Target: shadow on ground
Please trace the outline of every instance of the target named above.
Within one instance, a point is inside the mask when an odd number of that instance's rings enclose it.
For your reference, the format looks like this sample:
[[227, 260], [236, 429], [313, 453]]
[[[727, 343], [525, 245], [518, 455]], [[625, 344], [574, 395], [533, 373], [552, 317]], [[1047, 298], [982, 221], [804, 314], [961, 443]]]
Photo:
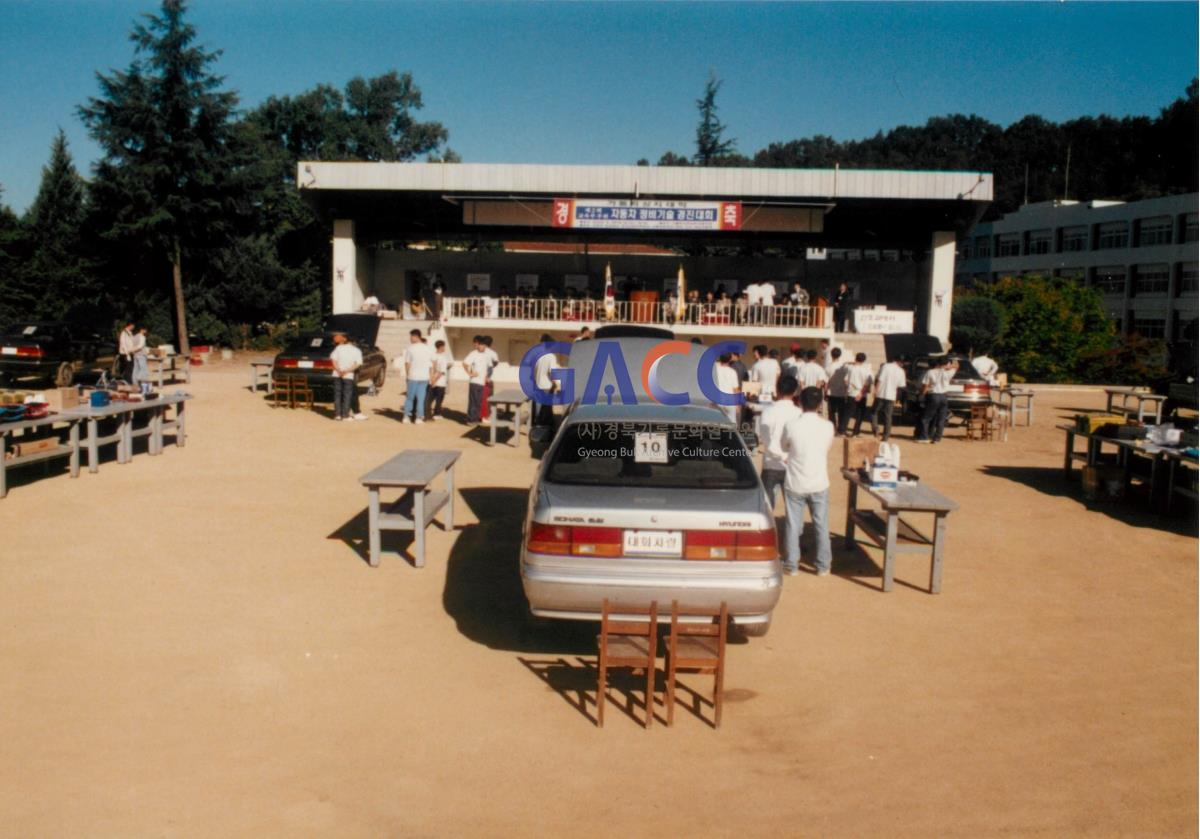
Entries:
[[[1061, 467], [1023, 467], [990, 465], [981, 467], [979, 471], [988, 476], [1014, 481], [1050, 496], [1070, 498], [1091, 511], [1099, 512], [1133, 527], [1151, 528], [1184, 535], [1197, 535], [1197, 524], [1194, 501], [1178, 501], [1171, 516], [1149, 510], [1145, 487], [1131, 487], [1125, 499], [1089, 501], [1084, 498], [1078, 476], [1068, 481]], [[1157, 503], [1161, 507], [1163, 503], [1160, 498]]]

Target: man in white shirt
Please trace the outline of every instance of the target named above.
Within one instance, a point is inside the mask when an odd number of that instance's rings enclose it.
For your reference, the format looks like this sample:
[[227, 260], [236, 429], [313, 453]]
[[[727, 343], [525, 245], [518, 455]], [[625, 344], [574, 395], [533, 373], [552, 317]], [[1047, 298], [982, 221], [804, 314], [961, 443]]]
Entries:
[[817, 352], [810, 349], [805, 354], [805, 361], [799, 366], [797, 378], [801, 389], [815, 387], [824, 391], [827, 384], [827, 380], [823, 366], [816, 362]]
[[482, 350], [487, 360], [487, 364], [484, 388], [481, 405], [481, 419], [485, 420], [489, 419], [489, 399], [493, 392], [492, 372], [499, 363], [499, 355], [492, 349], [493, 339], [490, 335], [481, 335]]
[[790, 376], [785, 376], [778, 382], [778, 400], [763, 410], [760, 420], [760, 437], [764, 443], [763, 450], [762, 480], [772, 511], [775, 507], [777, 490], [783, 492], [786, 476], [786, 455], [781, 448], [782, 435], [787, 422], [801, 413], [794, 401], [798, 386], [796, 379]]
[[[731, 366], [732, 358], [731, 353], [724, 353], [719, 358], [719, 362], [715, 368], [714, 379], [718, 388], [725, 393], [732, 394], [741, 392], [741, 381], [737, 371]], [[738, 421], [739, 405], [719, 405], [720, 410], [736, 425]]]
[[442, 407], [448, 382], [449, 369], [452, 363], [452, 358], [447, 350], [445, 340], [436, 341], [430, 376], [428, 397], [426, 403], [426, 418], [432, 420], [440, 418], [442, 414]]
[[410, 418], [419, 425], [424, 422], [425, 409], [431, 372], [433, 365], [434, 351], [424, 339], [420, 329], [412, 329], [410, 333], [410, 345], [405, 351], [404, 360], [406, 379], [406, 395], [401, 423], [406, 423]]
[[462, 363], [464, 369], [468, 376], [469, 386], [467, 418], [468, 423], [477, 423], [481, 421], [481, 417], [484, 389], [489, 370], [489, 356], [484, 352], [485, 346], [482, 341], [482, 336], [476, 335], [473, 340], [474, 348], [464, 359]]
[[873, 381], [871, 369], [867, 362], [866, 353], [856, 353], [854, 364], [848, 365], [846, 405], [848, 410], [844, 412], [841, 431], [845, 434], [849, 426], [850, 417], [854, 420], [853, 436], [858, 436], [861, 430], [862, 421], [867, 414], [868, 402]]
[[762, 287], [758, 281], [756, 281], [746, 286], [744, 292], [747, 298], [749, 319], [751, 323], [758, 323], [761, 317], [762, 293]]
[[762, 308], [762, 322], [767, 325], [773, 325], [773, 309], [775, 302], [776, 288], [772, 282], [764, 280], [760, 284], [760, 290], [759, 295]]
[[921, 384], [921, 394], [926, 400], [914, 439], [918, 443], [936, 443], [940, 442], [949, 413], [947, 395], [948, 389], [958, 366], [952, 358], [946, 357], [939, 365], [930, 367], [923, 376]]
[[[349, 342], [345, 333], [334, 333], [333, 340], [335, 346], [330, 356], [333, 365], [334, 401], [334, 419], [338, 421], [350, 419], [354, 392], [356, 388], [356, 370], [363, 365], [363, 357], [359, 348]], [[365, 415], [361, 415], [361, 419], [366, 419]], [[354, 418], [360, 418], [355, 413]]]
[[889, 441], [895, 404], [901, 390], [907, 385], [907, 379], [903, 364], [903, 357], [884, 362], [876, 379], [874, 415], [872, 421], [873, 435], [876, 431], [880, 416], [882, 416], [884, 429], [882, 438], [884, 442]]
[[134, 325], [133, 321], [127, 321], [120, 332], [118, 340], [118, 353], [119, 359], [118, 378], [127, 382], [131, 382], [133, 377]]
[[759, 402], [768, 403], [774, 400], [778, 382], [782, 372], [779, 362], [769, 357], [766, 345], [760, 344], [753, 348], [755, 360], [750, 373], [750, 381], [760, 384], [759, 397]]
[[991, 384], [996, 384], [996, 376], [998, 372], [998, 363], [992, 359], [985, 353], [973, 357], [972, 361], [972, 365], [979, 374], [981, 376]]
[[849, 367], [841, 358], [842, 352], [840, 348], [834, 348], [831, 352], [828, 360], [824, 367], [827, 377], [827, 393], [828, 417], [832, 422], [837, 434], [842, 433], [845, 421], [844, 416], [846, 412], [847, 378]]
[[[544, 394], [547, 400], [551, 398], [559, 383], [551, 377], [551, 372], [561, 367], [554, 353], [545, 353], [537, 358], [533, 373], [535, 387]], [[548, 402], [545, 404], [535, 403], [533, 424], [538, 425], [548, 426], [553, 424], [553, 405]], [[541, 343], [548, 344], [553, 342], [553, 338], [547, 333], [541, 336]]]
[[802, 413], [786, 422], [778, 449], [785, 457], [786, 474], [784, 495], [787, 517], [784, 569], [788, 575], [797, 575], [805, 506], [809, 509], [815, 533], [816, 558], [813, 564], [819, 577], [828, 575], [831, 569], [832, 555], [829, 531], [829, 482], [827, 460], [834, 434], [833, 424], [818, 414], [823, 400], [821, 390], [815, 387], [802, 389], [799, 399]]

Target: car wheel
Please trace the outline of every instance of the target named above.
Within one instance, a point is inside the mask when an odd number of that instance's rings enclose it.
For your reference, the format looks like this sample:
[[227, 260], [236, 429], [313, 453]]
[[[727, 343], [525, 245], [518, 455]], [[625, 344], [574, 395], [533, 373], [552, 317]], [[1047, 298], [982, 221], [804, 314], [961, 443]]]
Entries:
[[68, 387], [73, 384], [75, 371], [72, 363], [68, 362], [63, 362], [58, 368], [55, 377], [55, 384], [60, 387]]
[[377, 390], [382, 388], [384, 384], [386, 375], [386, 365], [381, 365], [373, 380], [373, 385]]

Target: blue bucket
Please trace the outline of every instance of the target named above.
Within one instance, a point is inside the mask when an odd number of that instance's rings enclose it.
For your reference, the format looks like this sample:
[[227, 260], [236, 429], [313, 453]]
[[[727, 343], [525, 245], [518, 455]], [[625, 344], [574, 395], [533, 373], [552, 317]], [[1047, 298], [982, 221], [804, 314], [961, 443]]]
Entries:
[[96, 390], [90, 395], [90, 403], [92, 407], [97, 408], [105, 407], [109, 405], [111, 401], [107, 391]]

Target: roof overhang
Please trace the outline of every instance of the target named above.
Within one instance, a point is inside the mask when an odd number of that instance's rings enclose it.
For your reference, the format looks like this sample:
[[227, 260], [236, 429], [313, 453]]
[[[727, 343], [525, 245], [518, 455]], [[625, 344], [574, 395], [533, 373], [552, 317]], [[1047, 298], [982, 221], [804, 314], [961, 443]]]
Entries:
[[[614, 166], [511, 165], [452, 163], [358, 163], [301, 161], [297, 166], [297, 184], [308, 203], [324, 218], [350, 218], [356, 221], [356, 238], [366, 243], [383, 239], [505, 239], [529, 235], [563, 241], [646, 242], [674, 245], [727, 241], [733, 246], [753, 242], [832, 247], [926, 247], [933, 230], [966, 231], [977, 221], [992, 199], [993, 177], [990, 173], [875, 170]], [[548, 224], [554, 198], [597, 198], [689, 201], [738, 201], [743, 205], [746, 223], [740, 231], [715, 231], [559, 229]]]

